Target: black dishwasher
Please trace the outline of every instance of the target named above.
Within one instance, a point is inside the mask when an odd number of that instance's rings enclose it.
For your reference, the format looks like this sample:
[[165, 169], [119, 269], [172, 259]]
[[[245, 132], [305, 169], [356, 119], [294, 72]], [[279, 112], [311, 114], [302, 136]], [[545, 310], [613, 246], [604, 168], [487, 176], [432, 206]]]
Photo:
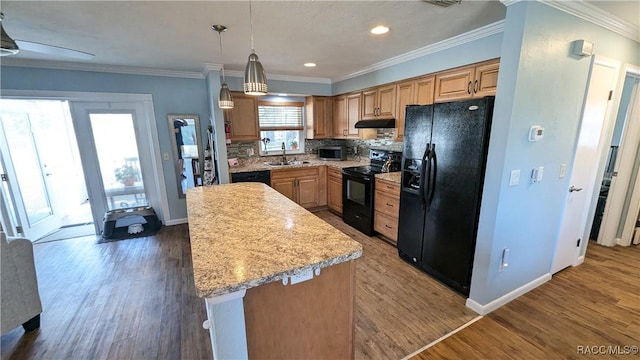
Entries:
[[270, 186], [270, 170], [263, 170], [261, 171], [253, 171], [247, 172], [231, 173], [231, 183], [244, 182], [260, 182], [266, 184]]

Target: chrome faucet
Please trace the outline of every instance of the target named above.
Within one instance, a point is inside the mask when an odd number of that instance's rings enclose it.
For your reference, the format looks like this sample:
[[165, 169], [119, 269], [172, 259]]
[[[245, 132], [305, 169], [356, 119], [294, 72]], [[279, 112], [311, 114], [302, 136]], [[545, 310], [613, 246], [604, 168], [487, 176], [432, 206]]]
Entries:
[[285, 148], [285, 142], [282, 142], [282, 147], [281, 145], [282, 151], [282, 157], [281, 161], [282, 165], [286, 165], [287, 162]]

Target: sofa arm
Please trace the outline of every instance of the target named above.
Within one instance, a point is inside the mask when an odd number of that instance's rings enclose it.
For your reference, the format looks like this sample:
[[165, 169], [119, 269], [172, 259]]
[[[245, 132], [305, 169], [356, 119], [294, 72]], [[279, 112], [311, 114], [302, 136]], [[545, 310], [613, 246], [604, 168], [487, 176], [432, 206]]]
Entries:
[[30, 320], [42, 312], [42, 307], [38, 289], [33, 250], [33, 245], [28, 239], [20, 238], [7, 238], [2, 234], [0, 255], [1, 269], [1, 317], [2, 321], [0, 330], [2, 334]]

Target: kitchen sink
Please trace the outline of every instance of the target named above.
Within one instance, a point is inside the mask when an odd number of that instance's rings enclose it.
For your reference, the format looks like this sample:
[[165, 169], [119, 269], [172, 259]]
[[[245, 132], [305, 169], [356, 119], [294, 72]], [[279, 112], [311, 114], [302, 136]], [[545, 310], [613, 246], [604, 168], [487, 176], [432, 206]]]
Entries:
[[276, 162], [266, 162], [263, 164], [270, 166], [281, 166], [298, 165], [307, 164], [311, 163], [308, 161], [304, 161], [298, 160], [296, 161]]

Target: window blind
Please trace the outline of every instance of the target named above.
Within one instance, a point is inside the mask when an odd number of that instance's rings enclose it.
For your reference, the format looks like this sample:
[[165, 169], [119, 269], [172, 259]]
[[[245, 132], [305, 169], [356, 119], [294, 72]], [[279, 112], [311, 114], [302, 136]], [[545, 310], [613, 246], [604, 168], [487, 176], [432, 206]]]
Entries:
[[259, 102], [258, 107], [258, 112], [259, 126], [261, 131], [276, 130], [304, 130], [303, 117], [304, 103], [281, 103]]

